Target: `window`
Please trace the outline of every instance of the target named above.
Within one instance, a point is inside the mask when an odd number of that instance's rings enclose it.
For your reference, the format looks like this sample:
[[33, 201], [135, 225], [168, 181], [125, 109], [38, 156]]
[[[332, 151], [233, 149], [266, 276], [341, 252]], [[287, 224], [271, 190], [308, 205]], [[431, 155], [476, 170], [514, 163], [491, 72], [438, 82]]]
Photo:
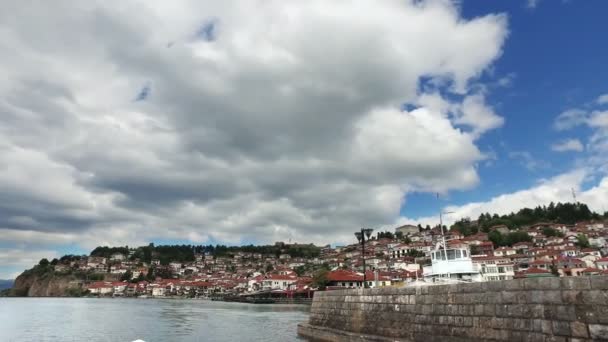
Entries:
[[465, 250], [461, 251], [463, 252], [463, 257], [467, 257], [467, 251]]
[[447, 250], [447, 254], [448, 260], [454, 260], [456, 256], [455, 250]]

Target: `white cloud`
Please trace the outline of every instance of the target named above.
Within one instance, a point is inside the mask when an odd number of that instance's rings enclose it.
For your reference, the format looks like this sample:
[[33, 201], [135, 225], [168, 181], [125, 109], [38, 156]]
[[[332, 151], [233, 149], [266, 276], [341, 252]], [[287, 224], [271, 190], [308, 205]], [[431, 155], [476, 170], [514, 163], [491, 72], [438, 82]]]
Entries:
[[603, 94], [597, 98], [596, 102], [601, 105], [606, 104], [608, 104], [608, 94]]
[[[21, 270], [28, 269], [37, 264], [41, 259], [46, 258], [50, 261], [54, 258], [59, 256], [57, 252], [53, 250], [31, 250], [27, 249], [5, 248], [0, 248], [0, 272], [0, 279], [13, 279], [22, 272]], [[16, 273], [15, 270], [19, 270]]]
[[594, 128], [607, 129], [608, 129], [608, 111], [594, 111], [591, 115], [588, 122], [588, 125]]
[[569, 129], [586, 123], [588, 119], [589, 113], [586, 111], [579, 109], [569, 109], [559, 114], [554, 123], [554, 128], [560, 131]]
[[[77, 243], [88, 248], [98, 244], [131, 245], [162, 238], [205, 242], [211, 239], [230, 242], [283, 240], [329, 242], [350, 240], [353, 227], [394, 222], [405, 192], [415, 190], [445, 191], [470, 188], [478, 182], [475, 164], [485, 158], [476, 145], [476, 138], [504, 122], [470, 86], [500, 56], [507, 33], [507, 16], [490, 14], [466, 21], [452, 1], [405, 2], [401, 1], [274, 1], [260, 3], [191, 1], [181, 3], [125, 1], [119, 6], [104, 3], [42, 2], [26, 6], [21, 3], [6, 4], [0, 14], [0, 52], [4, 57], [0, 69], [0, 162], [8, 167], [0, 169], [0, 224], [3, 241], [46, 245]], [[433, 77], [439, 94], [450, 93], [463, 101], [450, 101], [421, 89], [421, 78]], [[196, 38], [196, 31], [213, 21], [214, 40]], [[403, 103], [421, 103], [420, 108], [402, 112], [397, 110]]]
[[496, 82], [497, 86], [502, 87], [508, 87], [512, 86], [516, 77], [516, 74], [514, 73], [509, 73], [509, 74], [501, 78]]
[[477, 137], [481, 135], [489, 130], [497, 128], [504, 124], [504, 118], [496, 114], [491, 107], [486, 105], [484, 97], [480, 94], [476, 94], [465, 97], [464, 101], [463, 101], [455, 120], [455, 123], [467, 125], [473, 128], [472, 134]]
[[527, 0], [526, 5], [526, 7], [530, 9], [534, 9], [538, 6], [541, 1], [542, 0]]
[[510, 158], [518, 161], [526, 168], [531, 171], [536, 171], [541, 169], [545, 169], [550, 167], [549, 163], [543, 160], [533, 156], [530, 152], [526, 151], [513, 151], [508, 154]]
[[[589, 174], [588, 170], [580, 169], [566, 173], [542, 181], [530, 188], [497, 196], [483, 202], [475, 202], [457, 206], [447, 206], [442, 210], [454, 213], [445, 217], [445, 223], [449, 225], [462, 218], [468, 217], [475, 220], [483, 213], [494, 213], [502, 215], [517, 211], [525, 207], [533, 208], [540, 205], [547, 205], [551, 202], [567, 202], [572, 201], [572, 188], [577, 192], [577, 200], [588, 205], [592, 211], [601, 212], [605, 209], [605, 199], [608, 195], [608, 177], [604, 178], [594, 187], [581, 192], [581, 185]], [[403, 218], [402, 221], [436, 224], [438, 220], [436, 216], [416, 219], [409, 219]]]
[[570, 151], [581, 152], [584, 150], [584, 147], [580, 140], [576, 139], [569, 139], [553, 144], [551, 147], [553, 151], [562, 152], [566, 152]]

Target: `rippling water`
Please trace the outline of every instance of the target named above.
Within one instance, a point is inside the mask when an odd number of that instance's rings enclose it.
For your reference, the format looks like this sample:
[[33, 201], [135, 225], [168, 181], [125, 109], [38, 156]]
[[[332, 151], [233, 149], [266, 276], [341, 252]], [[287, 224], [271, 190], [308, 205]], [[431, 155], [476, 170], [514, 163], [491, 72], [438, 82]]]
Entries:
[[216, 302], [200, 300], [125, 299], [68, 298], [1, 298], [0, 303], [0, 341], [38, 342], [43, 341], [84, 341], [88, 342], [109, 341], [132, 341], [138, 339], [148, 342], [165, 341], [294, 341], [298, 339], [296, 335], [297, 323], [307, 321], [309, 307], [300, 305], [260, 305]]

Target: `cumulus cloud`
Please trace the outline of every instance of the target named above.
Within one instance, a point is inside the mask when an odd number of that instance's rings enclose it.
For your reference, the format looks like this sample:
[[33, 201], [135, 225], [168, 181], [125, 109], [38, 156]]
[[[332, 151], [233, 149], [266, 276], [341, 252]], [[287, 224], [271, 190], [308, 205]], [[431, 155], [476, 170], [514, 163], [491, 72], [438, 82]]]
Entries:
[[584, 150], [584, 147], [580, 140], [576, 139], [569, 139], [556, 143], [551, 146], [552, 150], [558, 152], [566, 152], [570, 151], [581, 152]]
[[[3, 241], [29, 241], [46, 245], [76, 243], [86, 248], [101, 244], [135, 244], [157, 239], [231, 242], [284, 240], [322, 242], [348, 241], [354, 227], [394, 222], [407, 191], [443, 191], [472, 188], [479, 181], [474, 165], [484, 158], [475, 142], [479, 136], [502, 125], [503, 119], [469, 86], [500, 56], [507, 33], [506, 15], [490, 14], [466, 21], [455, 4], [448, 1], [277, 1], [259, 3], [191, 1], [181, 3], [124, 1], [119, 5], [100, 2], [76, 3], [69, 1], [6, 4], [0, 14], [0, 52], [4, 57], [0, 69], [0, 162], [7, 167], [0, 168], [0, 224]], [[440, 93], [454, 95], [450, 101], [421, 88], [421, 79], [438, 79]], [[401, 112], [402, 103], [420, 103], [417, 108]], [[437, 107], [448, 102], [448, 109]]]
[[[492, 198], [487, 201], [470, 203], [463, 205], [451, 205], [442, 209], [446, 212], [452, 212], [444, 217], [444, 223], [448, 225], [462, 218], [468, 217], [475, 220], [483, 213], [495, 213], [502, 215], [517, 211], [524, 207], [535, 207], [539, 205], [547, 205], [551, 202], [567, 202], [572, 201], [572, 189], [576, 192], [577, 200], [588, 205], [591, 210], [602, 213], [606, 209], [605, 200], [608, 195], [608, 177], [601, 178], [596, 186], [583, 190], [581, 185], [593, 174], [587, 169], [579, 169], [559, 175], [552, 178], [542, 180], [530, 188], [500, 195]], [[436, 217], [423, 217], [415, 219], [409, 218], [401, 218], [399, 222], [431, 224], [438, 224], [438, 216]]]
[[584, 110], [578, 109], [569, 109], [559, 114], [556, 119], [554, 123], [554, 128], [559, 131], [571, 129], [572, 128], [584, 124], [588, 121], [588, 112]]
[[29, 268], [36, 264], [43, 258], [47, 258], [49, 261], [58, 256], [57, 252], [53, 250], [34, 250], [11, 248], [0, 248], [0, 265], [3, 265], [0, 269], [0, 279], [14, 279], [25, 269]]
[[467, 125], [473, 128], [472, 134], [478, 137], [489, 130], [502, 126], [504, 122], [504, 118], [496, 114], [491, 107], [486, 105], [484, 97], [479, 94], [469, 96], [465, 97], [455, 120], [456, 124], [462, 124]]
[[551, 166], [549, 163], [543, 160], [533, 156], [530, 152], [526, 151], [513, 151], [508, 154], [509, 158], [516, 160], [522, 165], [526, 168], [531, 171], [536, 171], [541, 169], [545, 169]]
[[603, 94], [597, 98], [596, 102], [601, 105], [606, 104], [608, 104], [608, 94]]
[[606, 157], [608, 154], [608, 111], [602, 110], [597, 106], [588, 110], [570, 109], [558, 115], [554, 123], [554, 128], [561, 130], [571, 129], [577, 126], [584, 126], [591, 130], [586, 143], [586, 148], [588, 155], [585, 159], [585, 166], [596, 168], [597, 171], [605, 173], [608, 172], [608, 158]]

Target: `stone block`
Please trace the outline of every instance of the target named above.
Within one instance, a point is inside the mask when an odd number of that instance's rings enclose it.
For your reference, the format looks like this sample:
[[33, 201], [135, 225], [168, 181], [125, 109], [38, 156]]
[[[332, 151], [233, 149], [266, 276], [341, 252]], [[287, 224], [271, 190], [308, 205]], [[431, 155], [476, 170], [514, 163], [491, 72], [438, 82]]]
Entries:
[[540, 319], [533, 319], [532, 321], [531, 319], [532, 325], [532, 331], [537, 332], [542, 332], [542, 322], [544, 322]]
[[449, 292], [454, 293], [463, 293], [468, 286], [470, 284], [466, 284], [462, 283], [464, 284], [458, 284], [454, 285], [449, 288]]
[[530, 298], [528, 302], [535, 304], [562, 304], [562, 296], [561, 291], [557, 290], [534, 290], [532, 291], [527, 291]]
[[586, 290], [590, 289], [590, 282], [589, 277], [583, 276], [585, 277], [563, 277], [559, 278], [562, 290]]
[[497, 304], [502, 303], [502, 297], [500, 292], [486, 292], [485, 294], [481, 294], [481, 298], [483, 299], [485, 303], [492, 303]]
[[566, 336], [570, 336], [570, 326], [569, 322], [559, 321], [552, 321], [552, 330], [554, 335]]
[[583, 303], [582, 291], [578, 290], [563, 290], [562, 293], [562, 301], [566, 304], [572, 304]]
[[557, 290], [561, 288], [559, 278], [549, 277], [543, 277], [541, 278], [528, 278], [524, 279], [524, 289], [529, 290]]
[[468, 285], [464, 288], [464, 292], [467, 293], [483, 293], [483, 283], [479, 282], [475, 282], [473, 283], [469, 283], [465, 284]]
[[507, 316], [510, 317], [522, 317], [523, 315], [523, 310], [526, 305], [524, 304], [513, 304], [508, 306], [507, 307]]
[[582, 303], [584, 304], [603, 305], [608, 305], [608, 291], [600, 290], [589, 290], [585, 291], [582, 291], [581, 298], [582, 296]]
[[517, 303], [517, 296], [518, 292], [510, 291], [502, 291], [501, 294], [501, 303], [504, 304], [512, 304]]
[[571, 330], [571, 334], [573, 337], [584, 338], [588, 338], [589, 336], [587, 326], [585, 323], [579, 322], [571, 322], [570, 325]]
[[589, 329], [590, 337], [595, 340], [596, 339], [600, 339], [604, 340], [608, 339], [608, 325], [593, 324], [589, 324]]
[[522, 317], [527, 318], [531, 318], [535, 319], [540, 318], [544, 318], [544, 306], [539, 304], [520, 304], [522, 309]]
[[601, 306], [597, 305], [599, 306], [593, 306], [593, 311], [595, 314], [596, 319], [598, 324], [608, 324], [608, 306]]
[[521, 342], [528, 341], [527, 337], [528, 333], [527, 332], [515, 331], [509, 331], [509, 334], [508, 341], [519, 342]]
[[505, 281], [492, 281], [488, 282], [484, 282], [483, 285], [483, 291], [487, 293], [488, 292], [499, 292], [503, 290], [505, 285]]
[[485, 304], [484, 307], [484, 316], [491, 316], [489, 317], [495, 316], [496, 309], [494, 304]]
[[545, 319], [557, 320], [566, 321], [572, 321], [576, 320], [576, 312], [574, 307], [570, 305], [546, 305], [543, 307], [544, 311], [543, 315]]
[[553, 334], [552, 327], [552, 322], [549, 320], [543, 320], [542, 323], [541, 329], [543, 334], [547, 334], [549, 335]]
[[545, 340], [545, 336], [541, 333], [526, 333], [523, 341], [528, 342], [544, 342]]
[[599, 323], [596, 313], [596, 311], [591, 305], [587, 305], [579, 304], [578, 305], [574, 305], [575, 311], [576, 320], [585, 322], [586, 323]]
[[512, 291], [523, 290], [524, 288], [524, 279], [515, 279], [511, 280], [507, 280], [502, 282], [503, 284], [504, 290], [508, 291]]
[[608, 290], [608, 276], [590, 276], [589, 279], [591, 288], [595, 290]]

